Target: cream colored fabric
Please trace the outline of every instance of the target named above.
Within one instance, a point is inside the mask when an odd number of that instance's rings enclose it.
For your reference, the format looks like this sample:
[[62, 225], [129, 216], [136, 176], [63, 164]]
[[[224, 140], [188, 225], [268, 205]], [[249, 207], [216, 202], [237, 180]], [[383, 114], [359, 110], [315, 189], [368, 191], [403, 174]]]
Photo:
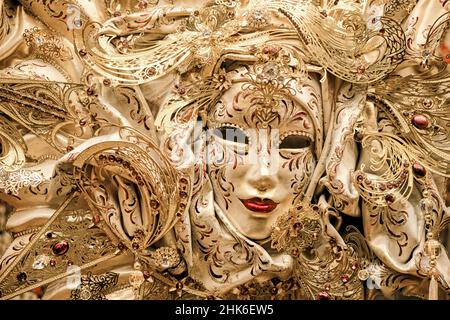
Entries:
[[[386, 132], [392, 129], [392, 125], [381, 116], [375, 103], [368, 101], [366, 87], [337, 80], [332, 74], [326, 74], [317, 66], [319, 73], [314, 73], [314, 84], [320, 97], [319, 110], [310, 110], [315, 126], [315, 149], [312, 153], [316, 162], [322, 156], [325, 160], [323, 167], [314, 167], [301, 195], [309, 194], [315, 203], [320, 198], [343, 215], [355, 218], [362, 222], [364, 236], [375, 256], [387, 267], [395, 272], [412, 276], [419, 292], [419, 283], [427, 278], [421, 267], [425, 240], [424, 218], [421, 209], [424, 187], [416, 183], [410, 195], [383, 213], [378, 212], [360, 196], [352, 181], [354, 171], [363, 168], [368, 169], [379, 144], [364, 148], [355, 140], [354, 131], [357, 121], [364, 117], [364, 128]], [[275, 277], [285, 279], [291, 276], [293, 265], [292, 256], [270, 249], [270, 243], [246, 237], [235, 222], [239, 220], [236, 214], [231, 219], [223, 202], [218, 201], [219, 194], [204, 159], [188, 166], [172, 163], [177, 170], [189, 173], [192, 181], [201, 181], [193, 192], [189, 208], [171, 230], [154, 248], [168, 243], [175, 248], [175, 238], [187, 265], [188, 275], [202, 283], [207, 290], [216, 294], [224, 293], [255, 278], [260, 282]], [[12, 30], [7, 34], [0, 33], [0, 80], [16, 78], [46, 81], [85, 83], [89, 69], [80, 61], [74, 45], [73, 30], [68, 30], [66, 23], [54, 17], [43, 2], [35, 1], [20, 1], [19, 5], [11, 7], [11, 18], [6, 19]], [[90, 132], [75, 140], [74, 149], [62, 153], [49, 146], [45, 141], [22, 127], [21, 132], [30, 157], [20, 173], [25, 180], [28, 174], [36, 173], [38, 182], [19, 188], [18, 194], [9, 194], [0, 186], [0, 199], [14, 208], [5, 225], [5, 230], [11, 234], [26, 233], [13, 239], [0, 260], [0, 275], [18, 253], [13, 247], [23, 247], [55, 211], [72, 189], [57, 178], [61, 170], [71, 170], [75, 158], [90, 147], [104, 143], [124, 142], [119, 129], [112, 127], [101, 131], [97, 137]], [[96, 79], [93, 86], [100, 103], [96, 116], [111, 124], [133, 128], [166, 151], [167, 128], [156, 128], [155, 119], [174, 91], [174, 84], [178, 83], [179, 75], [176, 71], [153, 82], [140, 85], [127, 85], [126, 89], [136, 101], [128, 100], [120, 89], [104, 84], [102, 76]], [[118, 238], [131, 243], [137, 229], [146, 227], [148, 212], [138, 203], [130, 214], [123, 202], [131, 198], [139, 198], [140, 191], [134, 182], [121, 171], [110, 171], [108, 188], [91, 195], [99, 200], [109, 194], [115, 209], [109, 225]], [[442, 14], [449, 10], [438, 0], [421, 0], [403, 24], [407, 37], [407, 55], [420, 54], [425, 30]], [[93, 21], [104, 23], [104, 30], [124, 34], [139, 27], [133, 24], [137, 17], [147, 17], [148, 13], [136, 12], [126, 16], [131, 23], [117, 27], [103, 1], [87, 1], [73, 1]], [[36, 55], [36, 50], [26, 44], [23, 34], [34, 27], [58, 38], [68, 57], [62, 56], [46, 59]], [[120, 283], [126, 283], [134, 261], [131, 255], [99, 267], [96, 272], [112, 271], [120, 274]], [[446, 249], [443, 245], [436, 266], [441, 286], [448, 290], [450, 283], [450, 263]], [[436, 204], [448, 219], [450, 214], [444, 200], [448, 192], [442, 188], [444, 178], [436, 177], [429, 190], [435, 197]], [[160, 8], [174, 3], [182, 8], [173, 12], [176, 18], [186, 16], [185, 7], [192, 11], [202, 6], [202, 1], [159, 1]], [[58, 299], [71, 297], [62, 280], [50, 286], [43, 299]], [[185, 142], [194, 135], [195, 123], [190, 123], [185, 127], [176, 128]], [[130, 299], [135, 297], [129, 289], [108, 295], [112, 299]], [[175, 25], [150, 30], [156, 38], [174, 31]], [[330, 224], [328, 232], [340, 243], [343, 231]], [[405, 63], [396, 73], [404, 75], [415, 70]], [[374, 178], [384, 173], [380, 170], [368, 170]], [[201, 132], [198, 148], [207, 147]], [[56, 139], [67, 141], [67, 135], [60, 133]], [[297, 96], [298, 103], [305, 104], [305, 97]], [[0, 9], [4, 10], [7, 1], [0, 1]], [[392, 218], [405, 220], [401, 223], [392, 222]], [[9, 177], [0, 175], [0, 183]], [[231, 206], [232, 210], [239, 211], [239, 206]], [[301, 172], [305, 168], [300, 168], [292, 174]], [[385, 287], [387, 296], [392, 293]], [[413, 291], [412, 295], [424, 294]]]

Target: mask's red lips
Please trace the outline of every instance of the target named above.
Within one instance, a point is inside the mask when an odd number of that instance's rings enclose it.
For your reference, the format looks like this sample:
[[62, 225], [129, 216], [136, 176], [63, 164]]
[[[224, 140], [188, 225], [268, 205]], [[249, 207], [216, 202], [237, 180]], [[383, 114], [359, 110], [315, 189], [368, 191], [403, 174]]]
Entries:
[[245, 207], [250, 210], [256, 212], [268, 213], [274, 210], [278, 204], [273, 201], [269, 199], [263, 199], [255, 197], [250, 199], [245, 200], [241, 200]]

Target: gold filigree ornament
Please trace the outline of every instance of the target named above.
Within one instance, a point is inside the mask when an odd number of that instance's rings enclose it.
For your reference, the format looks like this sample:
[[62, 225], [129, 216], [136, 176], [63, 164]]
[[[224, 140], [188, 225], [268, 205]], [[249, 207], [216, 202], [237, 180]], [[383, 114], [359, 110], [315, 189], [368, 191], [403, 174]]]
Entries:
[[[176, 171], [161, 153], [158, 148], [152, 141], [130, 128], [120, 128], [116, 141], [100, 142], [89, 147], [80, 153], [75, 152], [67, 159], [73, 169], [70, 179], [77, 190], [73, 192], [53, 215], [44, 226], [29, 234], [20, 235], [22, 245], [9, 252], [5, 264], [0, 271], [0, 299], [9, 299], [21, 294], [73, 275], [76, 270], [95, 272], [95, 267], [103, 262], [131, 251], [135, 256], [134, 270], [130, 274], [129, 282], [133, 289], [137, 299], [141, 297], [141, 285], [145, 279], [144, 273], [172, 269], [176, 272], [183, 272], [175, 268], [183, 267], [182, 260], [176, 248], [166, 247], [152, 251], [149, 247], [164, 236], [184, 213], [189, 206], [190, 192], [190, 179], [181, 171]], [[85, 287], [82, 282], [80, 290], [72, 293], [74, 298], [85, 298], [89, 292], [96, 298], [103, 298], [105, 294], [98, 289]], [[121, 222], [120, 209], [129, 214], [124, 227]], [[113, 191], [105, 186], [105, 182], [117, 184], [119, 190]], [[173, 283], [162, 276], [160, 276], [166, 282]], [[119, 205], [115, 202], [116, 196], [119, 200]], [[96, 279], [87, 274], [88, 279]], [[137, 217], [137, 211], [143, 214]], [[70, 269], [74, 265], [78, 269]], [[136, 198], [139, 193], [140, 201]]]
[[284, 250], [292, 255], [297, 257], [300, 253], [308, 248], [314, 247], [323, 231], [323, 226], [319, 212], [319, 207], [315, 205], [311, 205], [299, 204], [295, 209], [291, 209], [288, 214], [280, 216], [277, 221], [272, 233], [272, 241], [271, 245], [279, 251]]
[[[86, 198], [93, 211], [98, 212], [108, 228], [111, 237], [115, 243], [120, 243], [133, 252], [136, 260], [134, 265], [135, 269], [130, 276], [130, 283], [133, 287], [137, 296], [141, 285], [144, 280], [142, 271], [148, 269], [152, 270], [177, 267], [182, 262], [176, 250], [171, 252], [172, 260], [159, 259], [160, 251], [152, 252], [149, 247], [163, 237], [184, 213], [189, 206], [190, 182], [188, 176], [181, 171], [176, 171], [151, 140], [129, 128], [121, 128], [120, 133], [120, 139], [116, 141], [101, 142], [86, 149], [75, 157], [73, 164], [75, 169], [74, 173], [79, 187]], [[106, 186], [116, 184], [119, 189], [118, 193], [119, 205], [115, 201], [115, 192]], [[123, 226], [121, 222], [121, 210], [126, 211], [129, 217]]]
[[75, 273], [95, 268], [95, 266], [115, 257], [123, 253], [111, 241], [107, 234], [93, 222], [96, 216], [90, 209], [79, 209], [85, 205], [83, 198], [79, 198], [79, 193], [75, 191], [60, 205], [44, 226], [29, 234], [21, 235], [19, 245], [15, 246], [13, 250], [7, 253], [0, 274], [0, 300], [10, 299], [23, 293], [40, 288], [56, 281], [69, 277]]
[[106, 293], [112, 290], [117, 283], [119, 275], [113, 272], [107, 272], [106, 274], [98, 275], [94, 275], [89, 271], [86, 276], [81, 276], [81, 283], [79, 287], [71, 292], [70, 300], [107, 300]]
[[406, 76], [392, 76], [369, 87], [368, 103], [376, 107], [393, 124], [393, 130], [375, 130], [364, 125], [364, 117], [359, 122], [354, 131], [361, 137], [362, 146], [370, 150], [372, 156], [370, 167], [364, 167], [354, 173], [353, 180], [356, 187], [365, 201], [375, 206], [386, 207], [401, 199], [407, 199], [412, 192], [415, 179], [422, 178], [428, 172], [434, 173], [441, 176], [450, 177], [450, 129], [449, 105], [450, 89], [448, 85], [450, 78], [450, 74], [447, 67], [442, 58], [436, 55], [437, 46], [442, 39], [444, 32], [450, 21], [450, 16], [447, 12], [437, 19], [428, 32], [425, 43], [421, 47], [424, 53], [417, 54], [414, 58], [420, 67], [419, 73]]
[[[195, 66], [202, 67], [214, 64], [224, 48], [232, 43], [231, 37], [239, 31], [238, 23], [235, 19], [235, 10], [234, 6], [218, 5], [211, 5], [198, 10], [180, 10], [175, 7], [165, 7], [161, 9], [151, 10], [144, 16], [115, 17], [102, 25], [91, 23], [78, 32], [76, 47], [81, 58], [94, 70], [100, 74], [117, 81], [133, 84], [144, 83], [158, 78], [176, 69], [186, 70]], [[163, 26], [169, 26], [178, 30], [161, 40], [152, 40], [151, 31]], [[126, 55], [124, 55], [124, 41], [126, 41]]]
[[[156, 119], [156, 124], [159, 129], [164, 128], [164, 132], [171, 133], [174, 127], [185, 129], [188, 123], [200, 115], [205, 123], [210, 108], [220, 99], [221, 95], [235, 83], [242, 83], [243, 94], [251, 97], [251, 113], [257, 118], [263, 127], [268, 125], [277, 115], [276, 110], [283, 107], [280, 102], [284, 99], [295, 96], [307, 76], [307, 65], [298, 53], [287, 46], [283, 47], [275, 44], [261, 44], [259, 45], [252, 45], [239, 53], [225, 54], [215, 65], [213, 75], [201, 78], [192, 82], [188, 79], [180, 84], [178, 92], [170, 99], [164, 109], [160, 111]], [[247, 69], [240, 72], [233, 70], [228, 72], [220, 66], [228, 59], [250, 63]]]
[[363, 285], [357, 275], [359, 269], [364, 263], [369, 251], [361, 235], [354, 230], [345, 237], [347, 242], [329, 235], [327, 229], [331, 228], [326, 222], [327, 210], [315, 205], [300, 203], [287, 214], [279, 217], [272, 231], [272, 247], [279, 251], [283, 251], [291, 255], [294, 259], [293, 273], [300, 286], [300, 296], [307, 299], [325, 300], [334, 299], [363, 299], [364, 295]]
[[383, 14], [384, 1], [370, 1], [322, 1], [321, 7], [310, 1], [300, 1], [296, 4], [289, 4], [290, 0], [279, 7], [279, 11], [290, 20], [310, 56], [329, 71], [341, 79], [354, 83], [371, 83], [381, 79], [394, 70], [402, 61], [405, 51], [406, 40], [401, 26], [387, 13]]
[[8, 122], [8, 125], [3, 126], [0, 134], [6, 141], [5, 146], [8, 150], [12, 149], [16, 152], [10, 152], [8, 161], [2, 159], [2, 163], [12, 168], [17, 168], [21, 166], [27, 148], [23, 138], [18, 138], [18, 128], [25, 128], [47, 143], [52, 148], [54, 152], [62, 154], [73, 149], [74, 146], [93, 135], [94, 129], [99, 127], [99, 122], [95, 117], [101, 113], [101, 108], [95, 95], [85, 85], [73, 83], [60, 83], [56, 82], [8, 78], [1, 81], [0, 86], [0, 110], [7, 118], [2, 115], [1, 122]]
[[23, 36], [27, 45], [33, 52], [36, 56], [46, 61], [52, 59], [56, 59], [61, 61], [65, 61], [70, 60], [73, 58], [70, 50], [64, 45], [63, 41], [52, 34], [50, 34], [36, 27], [31, 28], [33, 29], [25, 29]]
[[0, 116], [0, 125], [1, 129], [0, 134], [0, 143], [1, 147], [0, 154], [0, 164], [3, 171], [11, 171], [20, 169], [24, 165], [26, 161], [26, 155], [27, 147], [25, 142], [18, 128], [9, 122], [6, 117]]

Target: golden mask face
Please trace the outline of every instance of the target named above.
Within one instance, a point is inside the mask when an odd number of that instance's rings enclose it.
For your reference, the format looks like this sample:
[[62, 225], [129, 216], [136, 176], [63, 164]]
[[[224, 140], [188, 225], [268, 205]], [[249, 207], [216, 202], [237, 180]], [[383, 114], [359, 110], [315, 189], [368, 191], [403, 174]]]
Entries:
[[295, 88], [296, 97], [283, 97], [266, 106], [256, 105], [259, 101], [257, 93], [246, 88], [246, 83], [235, 83], [225, 92], [217, 104], [211, 109], [207, 125], [210, 133], [207, 158], [211, 159], [208, 170], [213, 186], [217, 203], [240, 232], [251, 239], [261, 240], [269, 236], [274, 222], [279, 216], [288, 211], [295, 201], [301, 197], [307, 186], [316, 163], [316, 156], [314, 151], [315, 131], [310, 112], [318, 113], [317, 108], [321, 108], [320, 83], [311, 76], [307, 81]]

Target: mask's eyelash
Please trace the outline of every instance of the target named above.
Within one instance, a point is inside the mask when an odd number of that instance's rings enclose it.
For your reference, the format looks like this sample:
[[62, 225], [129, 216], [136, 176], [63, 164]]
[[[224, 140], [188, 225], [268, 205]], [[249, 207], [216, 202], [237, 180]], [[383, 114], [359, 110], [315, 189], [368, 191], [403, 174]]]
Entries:
[[279, 141], [280, 145], [282, 141], [288, 136], [293, 135], [297, 135], [304, 136], [308, 138], [312, 141], [313, 141], [313, 139], [312, 135], [306, 132], [299, 130], [291, 130], [293, 131], [289, 131], [282, 134], [279, 139]]
[[214, 132], [215, 130], [226, 129], [224, 130], [231, 129], [236, 129], [241, 131], [244, 136], [245, 136], [244, 141], [233, 141], [226, 139], [223, 140], [235, 143], [244, 143], [247, 145], [249, 145], [251, 143], [251, 139], [249, 134], [248, 134], [246, 129], [244, 129], [238, 125], [231, 123], [220, 123], [222, 124], [218, 125], [208, 128]]

